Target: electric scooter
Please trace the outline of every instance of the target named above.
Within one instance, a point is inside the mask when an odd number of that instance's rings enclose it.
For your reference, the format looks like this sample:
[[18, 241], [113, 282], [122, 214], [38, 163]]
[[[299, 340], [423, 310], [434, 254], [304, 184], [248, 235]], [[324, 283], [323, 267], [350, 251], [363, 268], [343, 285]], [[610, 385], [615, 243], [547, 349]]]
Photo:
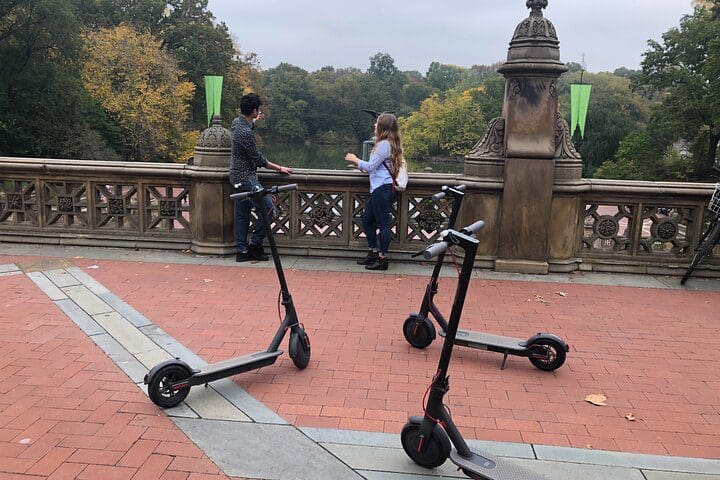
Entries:
[[[311, 352], [309, 337], [300, 323], [289, 291], [270, 224], [268, 213], [264, 208], [258, 208], [257, 212], [264, 220], [267, 227], [267, 236], [281, 289], [282, 304], [285, 308], [285, 315], [271, 343], [267, 350], [238, 357], [205, 366], [200, 369], [194, 369], [178, 358], [160, 363], [151, 370], [144, 378], [144, 382], [148, 387], [149, 398], [157, 405], [163, 408], [170, 408], [178, 405], [186, 398], [191, 387], [267, 366], [272, 365], [283, 352], [279, 347], [286, 333], [290, 329], [289, 355], [297, 368], [304, 369], [309, 363]], [[264, 205], [263, 196], [297, 189], [297, 183], [269, 188], [257, 187], [249, 192], [236, 193], [230, 196], [231, 200], [253, 198], [258, 205]]]
[[[455, 344], [504, 354], [500, 369], [505, 368], [508, 355], [527, 357], [534, 366], [541, 370], [550, 371], [557, 369], [564, 364], [569, 347], [559, 336], [546, 333], [538, 333], [525, 340], [509, 337], [458, 329]], [[439, 336], [445, 336], [448, 329], [448, 323], [435, 304], [434, 297], [438, 290], [438, 281], [445, 254], [444, 250], [437, 255], [436, 263], [424, 295], [419, 312], [410, 314], [404, 322], [403, 331], [405, 338], [410, 345], [417, 348], [425, 348], [437, 337], [433, 322], [428, 318], [430, 313], [441, 328]], [[451, 195], [454, 200], [447, 229], [453, 229], [464, 197], [465, 185], [460, 185], [452, 188], [444, 186], [443, 191], [431, 197], [436, 201]], [[420, 256], [421, 252], [413, 256]]]
[[479, 221], [459, 231], [451, 230], [443, 231], [443, 240], [428, 247], [423, 254], [427, 260], [443, 254], [449, 245], [458, 245], [465, 253], [437, 371], [429, 388], [429, 397], [422, 416], [410, 416], [401, 433], [401, 443], [407, 455], [418, 465], [428, 468], [440, 467], [448, 458], [466, 475], [473, 479], [492, 480], [545, 480], [542, 476], [524, 469], [506, 460], [471, 451], [452, 419], [450, 412], [443, 403], [443, 397], [449, 390], [448, 369], [468, 288], [479, 241], [473, 235], [484, 227], [484, 222]]

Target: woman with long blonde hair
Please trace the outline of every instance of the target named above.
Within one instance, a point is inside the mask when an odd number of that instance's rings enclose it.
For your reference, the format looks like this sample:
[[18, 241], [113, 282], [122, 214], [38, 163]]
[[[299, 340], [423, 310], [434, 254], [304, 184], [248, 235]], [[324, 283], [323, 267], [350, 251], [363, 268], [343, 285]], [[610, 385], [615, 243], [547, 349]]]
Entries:
[[403, 161], [403, 151], [398, 121], [394, 114], [384, 113], [377, 117], [375, 128], [375, 144], [368, 161], [361, 160], [356, 155], [349, 153], [345, 156], [346, 161], [355, 165], [362, 171], [369, 174], [370, 186], [370, 196], [365, 205], [362, 219], [369, 250], [365, 258], [358, 260], [358, 264], [364, 265], [367, 270], [387, 270], [389, 263], [388, 257], [391, 237], [390, 222], [390, 213], [392, 205], [396, 197], [395, 186], [395, 179]]

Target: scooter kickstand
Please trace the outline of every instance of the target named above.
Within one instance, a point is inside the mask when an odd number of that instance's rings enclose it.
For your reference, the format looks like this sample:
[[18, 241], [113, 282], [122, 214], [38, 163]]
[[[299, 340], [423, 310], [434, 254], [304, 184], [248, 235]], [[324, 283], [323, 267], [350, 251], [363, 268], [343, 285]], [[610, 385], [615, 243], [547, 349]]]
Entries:
[[505, 350], [504, 355], [501, 365], [501, 370], [504, 370], [509, 353], [506, 351]]

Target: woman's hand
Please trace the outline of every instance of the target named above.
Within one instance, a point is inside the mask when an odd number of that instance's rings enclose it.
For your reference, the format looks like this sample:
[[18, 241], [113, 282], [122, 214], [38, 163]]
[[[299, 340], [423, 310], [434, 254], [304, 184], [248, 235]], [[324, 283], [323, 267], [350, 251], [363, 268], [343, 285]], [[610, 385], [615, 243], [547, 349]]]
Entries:
[[345, 157], [345, 160], [350, 163], [356, 165], [358, 165], [360, 161], [360, 160], [355, 154], [351, 153], [347, 153]]
[[291, 174], [293, 173], [293, 169], [291, 167], [279, 166], [278, 171], [279, 173], [286, 174]]

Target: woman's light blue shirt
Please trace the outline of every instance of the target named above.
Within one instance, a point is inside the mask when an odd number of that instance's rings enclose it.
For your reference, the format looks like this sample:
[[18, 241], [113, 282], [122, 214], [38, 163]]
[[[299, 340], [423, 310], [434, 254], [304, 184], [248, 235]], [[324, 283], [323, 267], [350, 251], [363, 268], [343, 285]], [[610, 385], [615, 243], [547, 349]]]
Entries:
[[[392, 167], [391, 154], [391, 146], [388, 140], [381, 140], [375, 147], [368, 161], [361, 160], [358, 165], [359, 169], [365, 172], [369, 172], [370, 188], [371, 193], [377, 188], [386, 184], [392, 184], [393, 180], [388, 169]], [[384, 161], [388, 168], [383, 165]]]

